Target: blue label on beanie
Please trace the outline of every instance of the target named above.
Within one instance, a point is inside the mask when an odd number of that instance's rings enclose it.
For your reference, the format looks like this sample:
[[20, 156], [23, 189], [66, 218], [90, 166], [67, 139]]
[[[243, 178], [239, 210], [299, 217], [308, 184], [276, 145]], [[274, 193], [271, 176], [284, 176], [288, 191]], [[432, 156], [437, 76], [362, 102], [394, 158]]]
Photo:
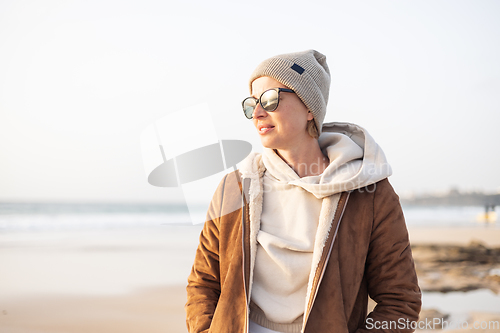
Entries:
[[295, 62], [291, 67], [291, 69], [295, 71], [299, 74], [302, 74], [304, 72], [304, 68], [303, 68], [297, 64]]

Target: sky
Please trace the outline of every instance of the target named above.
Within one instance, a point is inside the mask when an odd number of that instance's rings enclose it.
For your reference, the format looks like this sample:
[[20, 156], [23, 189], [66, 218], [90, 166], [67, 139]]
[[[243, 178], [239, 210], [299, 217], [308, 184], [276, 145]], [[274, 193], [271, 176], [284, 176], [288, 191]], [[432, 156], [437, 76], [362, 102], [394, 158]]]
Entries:
[[[207, 102], [218, 139], [249, 141], [256, 152], [262, 150], [258, 137], [251, 123], [242, 114], [240, 103], [248, 94], [248, 76], [262, 60], [278, 54], [315, 49], [326, 55], [332, 78], [326, 122], [337, 121], [356, 123], [366, 128], [383, 149], [395, 173], [389, 179], [400, 195], [458, 189], [465, 191], [479, 190], [491, 192], [500, 191], [499, 156], [500, 130], [500, 1], [429, 0], [411, 1], [218, 1], [47, 1], [0, 0], [0, 201], [167, 202], [178, 202], [183, 194], [181, 188], [159, 188], [148, 185], [141, 149], [141, 133], [158, 120], [180, 110]], [[187, 115], [170, 124], [176, 130], [199, 139], [201, 147], [205, 138], [196, 132], [195, 119]]]

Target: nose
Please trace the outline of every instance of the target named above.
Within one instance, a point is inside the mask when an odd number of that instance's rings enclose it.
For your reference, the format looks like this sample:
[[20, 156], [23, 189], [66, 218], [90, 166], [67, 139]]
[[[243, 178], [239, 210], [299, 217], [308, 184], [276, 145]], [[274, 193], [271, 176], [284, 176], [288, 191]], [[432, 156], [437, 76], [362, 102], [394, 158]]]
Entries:
[[254, 110], [253, 114], [253, 118], [259, 118], [266, 117], [267, 115], [267, 111], [265, 111], [262, 107], [260, 103], [257, 103], [257, 105]]

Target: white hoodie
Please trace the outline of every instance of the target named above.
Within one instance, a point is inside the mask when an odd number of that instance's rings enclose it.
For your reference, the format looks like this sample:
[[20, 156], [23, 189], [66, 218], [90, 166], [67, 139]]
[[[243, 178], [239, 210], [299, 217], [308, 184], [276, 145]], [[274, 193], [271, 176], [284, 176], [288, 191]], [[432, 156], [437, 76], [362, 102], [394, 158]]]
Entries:
[[347, 123], [328, 123], [323, 125], [323, 131], [319, 139], [320, 148], [329, 158], [330, 164], [321, 175], [300, 178], [272, 149], [265, 148], [262, 155], [252, 154], [242, 164], [240, 171], [244, 177], [255, 172], [256, 167], [261, 170], [265, 168], [262, 181], [262, 208], [251, 211], [251, 222], [254, 236], [251, 280], [251, 296], [252, 304], [250, 318], [258, 324], [279, 332], [300, 332], [305, 305], [310, 295], [311, 282], [333, 219], [341, 192], [353, 190], [373, 184], [389, 176], [391, 171], [384, 154], [372, 137], [362, 128], [356, 125]]

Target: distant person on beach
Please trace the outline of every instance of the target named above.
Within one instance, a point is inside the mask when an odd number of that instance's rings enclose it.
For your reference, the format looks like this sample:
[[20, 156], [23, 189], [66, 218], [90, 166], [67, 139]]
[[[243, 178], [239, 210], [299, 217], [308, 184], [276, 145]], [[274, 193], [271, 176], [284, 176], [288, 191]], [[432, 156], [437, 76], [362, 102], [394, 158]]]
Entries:
[[[250, 76], [250, 96], [242, 102], [244, 115], [253, 122], [264, 148], [262, 154], [252, 153], [241, 164], [240, 168], [223, 179], [214, 194], [200, 240], [191, 274], [188, 279], [186, 313], [189, 332], [309, 333], [340, 332], [412, 332], [410, 323], [417, 320], [421, 306], [421, 293], [417, 280], [405, 222], [399, 199], [387, 179], [392, 172], [381, 149], [364, 128], [350, 123], [324, 123], [330, 87], [330, 75], [325, 56], [314, 50], [280, 55], [264, 60]], [[369, 296], [378, 304], [368, 315], [367, 305]], [[239, 210], [226, 209], [241, 202]]]

